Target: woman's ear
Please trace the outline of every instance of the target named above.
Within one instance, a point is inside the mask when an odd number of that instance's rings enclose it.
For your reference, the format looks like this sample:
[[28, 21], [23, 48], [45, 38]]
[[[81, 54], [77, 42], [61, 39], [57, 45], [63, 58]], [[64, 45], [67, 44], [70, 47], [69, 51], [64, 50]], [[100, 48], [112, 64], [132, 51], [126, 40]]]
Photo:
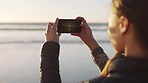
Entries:
[[129, 24], [130, 24], [128, 19], [126, 18], [128, 17], [122, 16], [120, 18], [120, 22], [119, 27], [120, 33], [124, 35], [129, 29]]

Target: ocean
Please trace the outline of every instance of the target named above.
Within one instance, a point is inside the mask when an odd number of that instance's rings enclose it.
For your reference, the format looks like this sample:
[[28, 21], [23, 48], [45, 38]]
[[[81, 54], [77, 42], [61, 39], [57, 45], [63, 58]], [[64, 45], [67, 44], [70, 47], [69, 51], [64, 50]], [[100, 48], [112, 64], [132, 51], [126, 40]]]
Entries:
[[[0, 83], [40, 83], [40, 53], [41, 47], [44, 42], [45, 39], [44, 34], [46, 27], [46, 23], [0, 23]], [[100, 72], [92, 60], [91, 53], [87, 46], [84, 44], [82, 42], [78, 37], [71, 36], [70, 34], [62, 34], [60, 38], [60, 58], [59, 56], [60, 62], [60, 74], [61, 72], [62, 83], [76, 83], [80, 81], [90, 79], [99, 76]], [[99, 44], [104, 50], [109, 57], [110, 58], [114, 57], [114, 53], [113, 48], [109, 40], [107, 33], [107, 28], [108, 28], [106, 23], [89, 23], [89, 25], [92, 30], [93, 34], [95, 38]]]

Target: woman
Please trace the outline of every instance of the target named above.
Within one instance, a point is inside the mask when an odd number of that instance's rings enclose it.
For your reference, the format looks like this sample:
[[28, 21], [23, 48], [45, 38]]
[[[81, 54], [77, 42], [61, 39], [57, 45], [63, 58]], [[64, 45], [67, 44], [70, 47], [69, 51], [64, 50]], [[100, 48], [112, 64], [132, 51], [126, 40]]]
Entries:
[[[114, 58], [110, 60], [108, 58], [96, 41], [93, 36], [91, 30], [87, 24], [87, 23], [84, 18], [80, 17], [76, 18], [83, 22], [82, 27], [82, 32], [79, 34], [72, 34], [72, 35], [80, 37], [81, 40], [89, 47], [92, 52], [93, 57], [95, 62], [100, 69], [102, 71], [100, 76], [91, 80], [85, 81], [80, 83], [148, 83], [148, 8], [147, 10], [148, 4], [148, 0], [112, 0], [111, 11], [109, 19], [109, 27], [108, 32], [111, 42], [114, 47], [116, 54]], [[42, 57], [41, 64], [41, 83], [61, 83], [61, 81], [59, 71], [59, 59], [58, 61], [59, 51], [60, 47], [58, 42], [59, 40], [60, 34], [56, 33], [56, 29], [58, 21], [58, 18], [55, 23], [49, 23], [48, 28], [46, 32], [46, 40], [47, 42], [43, 45], [41, 57]]]

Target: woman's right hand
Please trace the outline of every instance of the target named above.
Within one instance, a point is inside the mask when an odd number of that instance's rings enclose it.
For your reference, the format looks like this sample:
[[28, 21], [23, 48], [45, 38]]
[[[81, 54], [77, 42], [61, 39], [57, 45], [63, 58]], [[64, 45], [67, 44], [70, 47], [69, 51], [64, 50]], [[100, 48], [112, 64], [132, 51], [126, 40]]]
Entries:
[[80, 20], [81, 20], [82, 24], [81, 25], [81, 29], [82, 27], [81, 33], [72, 33], [71, 35], [80, 37], [81, 40], [88, 46], [91, 51], [92, 51], [96, 48], [99, 47], [98, 43], [96, 41], [93, 36], [92, 31], [88, 25], [86, 21], [83, 17], [78, 17], [75, 19]]

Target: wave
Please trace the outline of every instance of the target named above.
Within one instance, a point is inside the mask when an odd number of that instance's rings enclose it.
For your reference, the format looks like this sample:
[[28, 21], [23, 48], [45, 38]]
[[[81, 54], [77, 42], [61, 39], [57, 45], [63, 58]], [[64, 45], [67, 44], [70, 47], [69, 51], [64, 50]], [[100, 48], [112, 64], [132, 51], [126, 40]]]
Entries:
[[[37, 40], [27, 41], [23, 41], [19, 40], [21, 41], [0, 41], [0, 44], [24, 44], [37, 43], [43, 43], [45, 42], [41, 40]], [[67, 44], [83, 44], [83, 42], [81, 41], [69, 41], [64, 40], [60, 41], [60, 43]], [[110, 43], [110, 41], [108, 40], [99, 40], [96, 42], [103, 43]]]
[[16, 25], [14, 26], [19, 25], [26, 25], [24, 26], [29, 25], [47, 25], [47, 23], [0, 23], [0, 25]]
[[13, 31], [45, 31], [45, 29], [40, 28], [36, 29], [38, 28], [28, 28], [30, 29], [26, 28], [0, 28], [0, 30], [4, 30]]
[[[26, 29], [28, 28], [0, 28], [0, 31], [45, 31], [47, 29], [39, 28], [38, 29], [36, 28], [37, 29], [32, 28]], [[107, 31], [107, 29], [101, 29], [97, 28], [99, 29], [92, 29], [92, 31]]]
[[[12, 31], [10, 30], [14, 31], [16, 30], [19, 31], [41, 31], [45, 30], [45, 29], [47, 25], [47, 23], [0, 23], [0, 30], [7, 30]], [[102, 30], [106, 30], [107, 28], [107, 23], [88, 23], [88, 24], [92, 29], [94, 31], [100, 30], [98, 31]]]
[[[0, 23], [0, 25], [47, 25], [49, 23]], [[92, 23], [94, 22], [90, 23], [92, 22], [88, 23], [88, 25], [93, 26], [91, 25], [100, 26], [107, 26], [109, 24], [107, 23]]]

